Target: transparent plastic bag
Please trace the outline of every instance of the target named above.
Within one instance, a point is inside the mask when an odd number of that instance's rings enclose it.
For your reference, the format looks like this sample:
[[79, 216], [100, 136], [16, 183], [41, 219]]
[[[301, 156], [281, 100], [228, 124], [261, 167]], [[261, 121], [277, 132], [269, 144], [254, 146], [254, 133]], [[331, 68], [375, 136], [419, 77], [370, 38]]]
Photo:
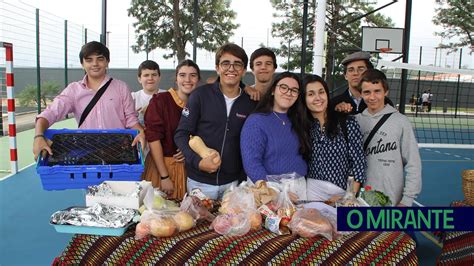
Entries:
[[288, 225], [291, 230], [293, 234], [296, 234], [302, 237], [313, 237], [319, 235], [323, 236], [329, 240], [333, 240], [335, 235], [335, 230], [333, 225], [330, 220], [321, 214], [318, 210], [309, 208], [307, 209], [302, 209], [295, 212], [291, 220]]
[[255, 201], [253, 193], [245, 183], [238, 187], [231, 187], [224, 195], [221, 207], [219, 210], [220, 214], [215, 218], [210, 227], [220, 234], [234, 236], [244, 235], [252, 229], [257, 230], [261, 228], [262, 220], [261, 214], [256, 210]]
[[150, 188], [146, 193], [144, 199], [144, 205], [145, 207], [140, 218], [140, 221], [137, 225], [135, 231], [135, 239], [140, 239], [145, 237], [148, 235], [152, 235], [156, 237], [167, 237], [172, 236], [180, 232], [188, 230], [195, 226], [196, 220], [191, 214], [176, 207], [177, 205], [173, 202], [164, 199], [160, 193], [161, 191]]
[[180, 210], [187, 212], [196, 220], [198, 220], [202, 219], [211, 222], [214, 220], [215, 216], [211, 213], [209, 212], [208, 208], [204, 206], [202, 200], [195, 196], [190, 195], [186, 195], [181, 203]]
[[290, 196], [297, 198], [295, 199], [291, 199], [295, 202], [297, 200], [307, 200], [306, 189], [306, 181], [305, 177], [300, 175], [295, 172], [291, 173], [276, 175], [267, 175], [266, 177], [268, 186], [278, 191], [283, 191], [283, 186], [289, 186]]
[[346, 191], [344, 195], [341, 199], [336, 202], [336, 207], [355, 207], [360, 206], [359, 202], [357, 201], [355, 192], [354, 191], [354, 178], [353, 176], [349, 176], [348, 178]]

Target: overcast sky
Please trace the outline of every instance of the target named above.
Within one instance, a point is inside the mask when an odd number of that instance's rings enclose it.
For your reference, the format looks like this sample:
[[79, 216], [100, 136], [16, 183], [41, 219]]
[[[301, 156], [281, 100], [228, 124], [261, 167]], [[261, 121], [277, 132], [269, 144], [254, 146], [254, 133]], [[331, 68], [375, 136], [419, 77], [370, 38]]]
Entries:
[[[269, 0], [233, 0], [232, 7], [237, 13], [237, 21], [240, 25], [231, 41], [243, 45], [249, 55], [254, 50], [261, 44], [273, 46], [279, 46], [279, 42], [271, 37], [272, 8]], [[111, 53], [111, 67], [136, 67], [145, 57], [144, 53], [137, 55], [126, 48], [134, 43], [132, 23], [135, 19], [127, 17], [127, 9], [130, 5], [130, 0], [108, 0], [108, 6], [107, 29], [110, 33], [109, 38]], [[441, 29], [433, 25], [431, 21], [434, 14], [435, 0], [413, 0], [412, 17], [410, 62], [418, 63], [419, 51], [419, 45], [423, 46], [423, 64], [434, 64], [435, 48], [440, 43], [441, 38], [433, 34]], [[60, 17], [74, 23], [82, 25], [93, 31], [100, 33], [102, 0], [21, 0], [21, 2], [38, 8], [43, 12]], [[385, 15], [390, 16], [395, 23], [395, 27], [404, 27], [405, 1], [401, 0], [381, 11]], [[204, 69], [213, 69], [213, 52], [198, 51], [198, 64]], [[162, 57], [163, 52], [157, 51], [150, 53], [149, 58], [155, 60], [164, 68], [173, 68], [176, 63], [171, 60], [165, 61]], [[442, 64], [455, 63], [456, 57], [452, 59], [446, 58]], [[379, 1], [378, 7], [391, 1]], [[193, 48], [189, 47], [188, 52], [192, 52]], [[472, 55], [469, 60], [472, 67]], [[7, 2], [12, 0], [0, 0]]]

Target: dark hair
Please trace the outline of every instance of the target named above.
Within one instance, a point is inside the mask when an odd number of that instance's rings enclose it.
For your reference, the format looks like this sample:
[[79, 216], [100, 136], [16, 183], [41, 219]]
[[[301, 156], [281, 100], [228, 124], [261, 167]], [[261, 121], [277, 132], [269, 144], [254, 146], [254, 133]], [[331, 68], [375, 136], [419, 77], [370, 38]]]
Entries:
[[304, 105], [301, 95], [303, 89], [302, 88], [300, 79], [298, 75], [294, 73], [290, 72], [282, 72], [275, 77], [270, 87], [263, 96], [259, 102], [254, 112], [269, 114], [273, 113], [274, 99], [274, 92], [279, 81], [285, 78], [291, 78], [297, 81], [299, 88], [299, 92], [300, 92], [296, 101], [289, 109], [287, 114], [292, 124], [292, 128], [296, 133], [298, 137], [300, 144], [299, 150], [305, 160], [308, 160], [310, 153], [309, 135], [307, 128], [309, 127]]
[[200, 69], [198, 65], [193, 61], [189, 59], [184, 59], [186, 60], [183, 60], [177, 65], [176, 70], [176, 76], [178, 75], [178, 71], [184, 66], [187, 66], [195, 68], [197, 72], [198, 76], [198, 80], [202, 79], [201, 78]]
[[277, 68], [277, 64], [276, 57], [275, 53], [271, 50], [267, 48], [263, 47], [259, 48], [252, 53], [250, 59], [250, 67], [253, 71], [253, 65], [254, 67], [253, 61], [259, 57], [264, 56], [268, 56], [272, 58], [274, 68], [276, 69]]
[[139, 65], [138, 70], [138, 77], [140, 77], [142, 73], [142, 71], [146, 69], [153, 70], [157, 70], [159, 76], [161, 76], [161, 74], [159, 64], [152, 60], [145, 60]]
[[360, 60], [356, 60], [346, 63], [348, 64], [343, 65], [343, 74], [345, 75], [347, 71], [347, 67], [350, 63], [358, 61], [364, 61], [366, 65], [367, 69], [374, 69], [374, 65], [370, 62], [371, 61], [366, 59], [362, 59]]
[[344, 113], [337, 112], [332, 108], [330, 108], [331, 102], [328, 85], [323, 78], [317, 75], [306, 75], [303, 81], [303, 101], [305, 105], [305, 108], [307, 112], [307, 116], [313, 121], [314, 119], [309, 109], [306, 105], [306, 96], [307, 88], [308, 84], [317, 82], [321, 83], [325, 91], [328, 100], [327, 104], [326, 115], [326, 125], [321, 125], [321, 127], [325, 126], [325, 134], [329, 137], [333, 139], [345, 128], [348, 115]]
[[363, 82], [369, 82], [375, 84], [381, 83], [382, 87], [383, 87], [385, 92], [389, 90], [389, 88], [386, 76], [382, 71], [375, 69], [367, 69], [362, 75], [358, 85], [358, 90], [361, 91], [363, 87], [361, 87]]
[[248, 57], [244, 49], [237, 45], [232, 43], [227, 43], [222, 46], [216, 51], [215, 62], [216, 66], [220, 64], [220, 59], [224, 53], [228, 53], [242, 60], [244, 65], [244, 69], [248, 68], [247, 67], [248, 61]]
[[108, 48], [103, 44], [99, 42], [95, 41], [91, 41], [82, 46], [81, 50], [79, 54], [80, 62], [82, 64], [85, 58], [91, 55], [95, 54], [104, 56], [109, 63], [110, 61], [110, 53]]

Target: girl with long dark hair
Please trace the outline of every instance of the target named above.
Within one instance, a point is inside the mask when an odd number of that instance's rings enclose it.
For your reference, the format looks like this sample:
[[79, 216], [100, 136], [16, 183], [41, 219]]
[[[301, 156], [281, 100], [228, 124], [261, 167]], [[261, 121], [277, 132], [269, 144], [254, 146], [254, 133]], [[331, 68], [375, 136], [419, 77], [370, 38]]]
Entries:
[[344, 195], [347, 185], [347, 179], [349, 175], [354, 176], [355, 181], [354, 192], [358, 191], [361, 185], [365, 180], [365, 175], [366, 161], [362, 145], [362, 137], [359, 126], [353, 117], [348, 115], [336, 112], [331, 108], [327, 108], [331, 105], [328, 87], [326, 83], [320, 76], [314, 75], [309, 75], [305, 77], [303, 84], [304, 92], [302, 97], [307, 109], [307, 114], [312, 122], [310, 126], [311, 153], [308, 164], [307, 185], [307, 194], [308, 200], [335, 200]]

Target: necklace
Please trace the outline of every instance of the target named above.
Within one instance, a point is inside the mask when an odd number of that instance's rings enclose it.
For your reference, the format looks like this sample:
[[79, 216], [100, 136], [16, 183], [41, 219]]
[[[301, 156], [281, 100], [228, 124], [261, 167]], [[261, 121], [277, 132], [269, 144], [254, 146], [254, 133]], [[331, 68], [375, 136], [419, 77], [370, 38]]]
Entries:
[[273, 114], [282, 122], [282, 126], [283, 124], [285, 127], [286, 123], [283, 119], [281, 119], [273, 110]]

